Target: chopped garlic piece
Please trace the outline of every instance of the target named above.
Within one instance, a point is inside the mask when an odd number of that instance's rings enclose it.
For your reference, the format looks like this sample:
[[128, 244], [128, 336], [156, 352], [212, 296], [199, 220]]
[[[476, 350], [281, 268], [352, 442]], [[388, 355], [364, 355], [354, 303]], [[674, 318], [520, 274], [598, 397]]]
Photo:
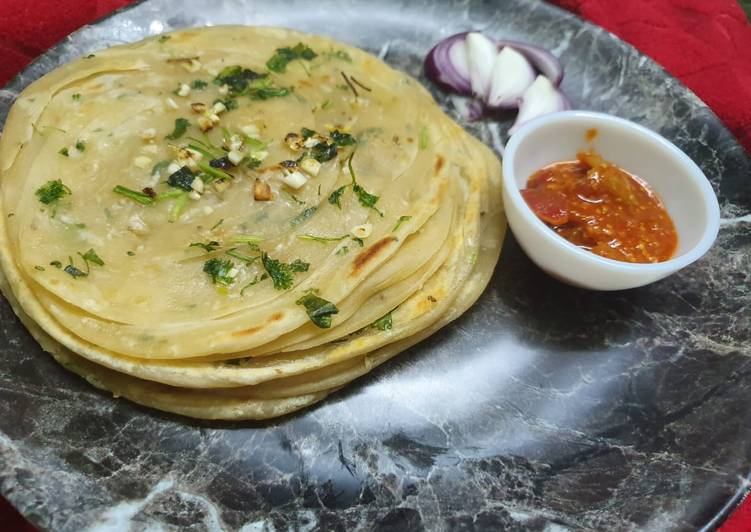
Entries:
[[301, 161], [300, 165], [303, 170], [307, 173], [312, 176], [317, 176], [319, 172], [321, 167], [321, 163], [315, 159], [311, 158], [306, 158]]
[[195, 177], [191, 184], [191, 188], [195, 191], [201, 194], [204, 190], [204, 185], [203, 180], [199, 177]]
[[151, 158], [144, 156], [137, 156], [134, 160], [134, 165], [139, 168], [143, 169], [149, 167], [152, 160], [151, 159]]
[[170, 108], [174, 109], [178, 109], [179, 106], [178, 105], [172, 98], [167, 98], [166, 101], [167, 106]]
[[215, 103], [214, 104], [212, 108], [213, 113], [217, 114], [217, 115], [227, 110], [227, 107], [220, 101], [219, 101]]
[[321, 143], [321, 140], [315, 136], [312, 136], [304, 141], [303, 146], [307, 148], [311, 148]]
[[243, 143], [241, 138], [240, 137], [236, 135], [232, 135], [230, 138], [229, 146], [230, 150], [240, 151]]
[[148, 153], [154, 154], [158, 153], [158, 146], [154, 144], [149, 144], [142, 147], [141, 150]]
[[200, 194], [194, 190], [189, 193], [189, 198], [193, 200], [198, 200], [201, 198], [201, 194]]
[[217, 124], [220, 122], [220, 117], [215, 113], [213, 113], [209, 115], [209, 119], [210, 119], [212, 123]]
[[227, 154], [227, 158], [235, 165], [237, 165], [241, 162], [244, 157], [244, 156], [241, 152], [234, 150], [232, 150]]
[[156, 136], [156, 129], [154, 128], [148, 128], [144, 130], [143, 129], [141, 136], [143, 140], [151, 140], [155, 138]]
[[205, 206], [204, 208], [203, 206], [203, 211], [204, 215], [209, 215], [213, 213], [213, 208], [209, 206]]
[[184, 83], [183, 84], [182, 83], [177, 91], [177, 95], [182, 97], [186, 97], [190, 94], [191, 90], [190, 86]]
[[265, 160], [268, 156], [269, 155], [268, 151], [263, 150], [265, 151], [258, 151], [254, 152], [251, 154], [252, 158], [261, 161]]
[[252, 124], [248, 124], [250, 125], [246, 125], [241, 128], [242, 132], [249, 137], [254, 138], [258, 138], [259, 136], [259, 132], [258, 127]]
[[239, 274], [239, 270], [235, 267], [233, 267], [227, 272], [227, 276], [231, 278], [235, 278]]
[[366, 238], [371, 235], [372, 229], [372, 224], [368, 223], [353, 227], [350, 233], [357, 238], [361, 238], [362, 239]]
[[198, 125], [200, 129], [204, 132], [211, 130], [214, 126], [214, 124], [211, 119], [205, 116], [202, 116], [198, 118]]
[[129, 218], [127, 229], [133, 233], [140, 236], [147, 234], [149, 229], [148, 226], [139, 215], [135, 214]]
[[285, 174], [280, 177], [281, 181], [288, 186], [294, 189], [298, 189], [307, 184], [308, 178], [300, 172], [296, 171], [286, 174]]
[[175, 162], [171, 162], [167, 168], [168, 174], [172, 174], [180, 170], [181, 166]]
[[192, 103], [191, 104], [191, 108], [193, 112], [198, 113], [200, 114], [205, 112], [206, 110], [206, 106], [204, 103], [200, 102], [194, 102]]

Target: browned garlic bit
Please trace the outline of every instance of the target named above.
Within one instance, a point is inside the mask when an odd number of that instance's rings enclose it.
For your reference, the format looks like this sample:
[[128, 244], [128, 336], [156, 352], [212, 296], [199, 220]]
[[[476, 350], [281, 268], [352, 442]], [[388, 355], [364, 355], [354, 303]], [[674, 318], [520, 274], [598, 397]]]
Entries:
[[271, 188], [267, 183], [257, 178], [256, 178], [253, 189], [254, 199], [257, 201], [268, 201], [272, 199], [272, 195]]
[[205, 112], [206, 110], [206, 106], [204, 103], [200, 102], [193, 102], [195, 103], [191, 103], [191, 109], [196, 113], [200, 114]]

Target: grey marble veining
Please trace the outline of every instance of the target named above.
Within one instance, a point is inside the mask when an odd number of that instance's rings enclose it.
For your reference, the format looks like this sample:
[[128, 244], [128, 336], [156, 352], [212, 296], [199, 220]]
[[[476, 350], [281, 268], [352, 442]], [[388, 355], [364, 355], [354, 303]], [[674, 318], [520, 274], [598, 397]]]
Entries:
[[[150, 0], [75, 33], [40, 59], [0, 93], [0, 120], [21, 88], [63, 62], [106, 45], [132, 41], [163, 30], [192, 25], [234, 23], [283, 25], [333, 36], [386, 56], [388, 62], [421, 78], [450, 113], [456, 114], [447, 97], [437, 91], [421, 76], [421, 60], [433, 42], [456, 31], [477, 27], [494, 35], [531, 41], [553, 49], [567, 66], [563, 87], [576, 107], [611, 112], [653, 128], [678, 144], [704, 169], [719, 197], [723, 219], [718, 241], [707, 256], [681, 273], [648, 287], [616, 293], [594, 293], [563, 286], [536, 269], [508, 235], [501, 262], [487, 291], [467, 314], [429, 339], [312, 409], [269, 423], [200, 423], [144, 409], [100, 393], [56, 365], [27, 334], [5, 302], [0, 309], [0, 491], [36, 525], [49, 530], [421, 530], [691, 530], [714, 524], [748, 487], [751, 442], [751, 162], [725, 128], [697, 98], [648, 59], [609, 34], [548, 5], [530, 0], [433, 2], [320, 0], [316, 2], [188, 1]], [[511, 116], [465, 126], [492, 146], [504, 140]]]

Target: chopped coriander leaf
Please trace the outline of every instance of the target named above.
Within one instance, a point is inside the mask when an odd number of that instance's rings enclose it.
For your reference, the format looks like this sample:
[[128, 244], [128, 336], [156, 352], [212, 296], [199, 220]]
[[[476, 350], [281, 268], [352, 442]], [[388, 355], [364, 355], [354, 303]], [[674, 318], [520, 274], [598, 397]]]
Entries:
[[336, 206], [341, 209], [341, 205], [340, 202], [342, 194], [346, 190], [347, 186], [345, 185], [335, 190], [329, 195], [328, 200], [329, 203]]
[[198, 79], [196, 79], [191, 82], [190, 86], [192, 90], [203, 90], [208, 86], [208, 82]]
[[337, 152], [337, 148], [336, 144], [329, 144], [325, 142], [321, 142], [315, 146], [311, 149], [311, 156], [321, 163], [326, 162], [336, 157]]
[[69, 157], [69, 151], [67, 147], [64, 147], [58, 151], [58, 153], [66, 157]]
[[39, 271], [45, 271], [45, 268], [41, 266], [37, 265], [34, 268]]
[[380, 318], [374, 322], [373, 322], [372, 326], [378, 330], [383, 331], [392, 329], [393, 325], [392, 312], [389, 313]]
[[70, 275], [75, 279], [81, 277], [86, 277], [88, 274], [82, 271], [77, 268], [72, 264], [68, 264], [70, 265], [65, 266], [64, 271]]
[[191, 122], [184, 118], [176, 118], [174, 124], [174, 130], [168, 135], [164, 138], [171, 140], [175, 140], [179, 138], [184, 135]]
[[419, 149], [422, 150], [426, 149], [428, 146], [429, 141], [428, 130], [426, 126], [423, 126], [420, 131], [419, 136]]
[[225, 260], [217, 258], [212, 258], [204, 263], [203, 267], [203, 271], [208, 274], [212, 281], [212, 283], [227, 286], [234, 282], [234, 275], [230, 275], [235, 265], [229, 260]]
[[335, 237], [327, 237], [319, 236], [308, 234], [300, 235], [296, 237], [302, 240], [306, 240], [313, 241], [321, 243], [334, 242], [340, 241], [348, 237], [350, 235], [346, 235]]
[[187, 205], [189, 200], [189, 196], [187, 192], [181, 192], [179, 196], [176, 197], [175, 201], [172, 206], [167, 220], [171, 223], [177, 221]]
[[285, 87], [276, 87], [270, 82], [262, 80], [262, 83], [257, 84], [258, 86], [250, 88], [247, 94], [252, 100], [264, 100], [277, 97], [283, 97], [289, 95], [292, 89]]
[[303, 59], [309, 61], [317, 57], [317, 54], [309, 47], [300, 42], [292, 48], [288, 47], [280, 48], [277, 49], [275, 54], [267, 61], [266, 65], [271, 71], [279, 73], [284, 73], [288, 64], [292, 61], [299, 59]]
[[333, 50], [326, 53], [326, 57], [331, 59], [335, 59], [342, 60], [348, 62], [352, 62], [351, 56], [347, 52], [342, 50], [338, 50], [334, 51]]
[[218, 103], [222, 103], [228, 111], [234, 110], [239, 107], [238, 101], [233, 98], [228, 98], [226, 99], [217, 99], [213, 101], [212, 105]]
[[130, 256], [135, 256], [135, 252], [131, 251], [127, 251], [127, 255]]
[[296, 272], [307, 272], [309, 268], [310, 264], [299, 259], [295, 259], [290, 265], [291, 271]]
[[290, 226], [294, 227], [302, 223], [310, 218], [315, 214], [317, 210], [317, 206], [312, 206], [302, 211], [297, 215], [290, 221]]
[[170, 39], [172, 37], [168, 35], [162, 35], [158, 38], [158, 42], [160, 43], [164, 43]]
[[276, 259], [270, 258], [267, 253], [263, 253], [261, 256], [263, 266], [271, 279], [276, 290], [285, 290], [291, 288], [293, 281], [295, 272], [303, 272], [308, 270], [309, 264], [297, 259], [292, 264], [286, 264]]
[[170, 175], [167, 180], [168, 185], [187, 191], [191, 191], [192, 187], [191, 186], [195, 178], [195, 176], [191, 170], [187, 166], [183, 166], [178, 170]]
[[62, 268], [62, 264], [60, 261], [56, 260], [55, 261], [51, 261], [49, 264], [59, 269]]
[[347, 163], [349, 172], [352, 179], [353, 191], [357, 196], [359, 201], [362, 206], [373, 209], [383, 218], [383, 213], [375, 206], [379, 199], [379, 196], [368, 193], [365, 189], [358, 184], [356, 180], [356, 176], [352, 164], [352, 160], [354, 155], [354, 151], [348, 159]]
[[248, 69], [235, 65], [226, 67], [222, 69], [213, 81], [214, 84], [220, 86], [227, 85], [231, 94], [236, 95], [243, 94], [248, 88], [249, 82], [267, 76], [267, 74], [260, 74]]
[[330, 99], [326, 99], [321, 105], [321, 109], [328, 109], [332, 104], [331, 100]]
[[263, 274], [259, 276], [257, 275], [246, 285], [241, 289], [240, 294], [242, 296], [247, 288], [249, 288], [270, 277], [268, 275], [267, 273], [263, 273]]
[[91, 247], [90, 249], [83, 254], [77, 253], [83, 258], [86, 263], [90, 262], [96, 264], [100, 266], [104, 266], [104, 262]]
[[364, 242], [362, 238], [356, 237], [352, 237], [352, 240], [359, 244], [361, 246], [359, 247], [364, 247]]
[[335, 130], [330, 133], [332, 139], [337, 146], [345, 146], [352, 145], [356, 144], [356, 139], [351, 135], [347, 133], [341, 132], [339, 130]]
[[400, 216], [397, 222], [392, 231], [396, 231], [400, 226], [402, 223], [407, 221], [411, 219], [412, 217], [413, 216], [402, 215], [404, 216]]
[[316, 132], [315, 131], [305, 127], [304, 127], [302, 128], [301, 129], [301, 135], [304, 140], [306, 140], [316, 134]]
[[75, 144], [76, 151], [77, 150], [81, 152], [85, 151], [85, 142], [81, 140], [78, 140]]
[[188, 247], [199, 247], [203, 249], [208, 253], [213, 251], [219, 248], [220, 246], [219, 242], [213, 240], [206, 243], [197, 242], [193, 243], [190, 243]]
[[81, 94], [79, 93], [74, 93], [72, 96], [72, 100], [77, 102], [81, 100]]
[[71, 189], [62, 183], [61, 179], [51, 180], [38, 188], [35, 193], [41, 203], [48, 205], [56, 202], [63, 197], [72, 193]]
[[336, 255], [340, 256], [345, 255], [349, 252], [349, 248], [348, 246], [344, 246], [337, 250]]
[[303, 305], [311, 321], [319, 328], [331, 328], [332, 316], [339, 313], [338, 308], [332, 303], [316, 295], [315, 291], [311, 291], [300, 298], [296, 301], [296, 305]]
[[226, 252], [227, 255], [238, 259], [246, 263], [246, 264], [250, 264], [259, 259], [260, 255], [255, 256], [251, 257], [238, 252], [234, 248], [227, 251]]
[[210, 230], [212, 231], [216, 229], [223, 224], [224, 220], [222, 217], [214, 226], [212, 226]]
[[124, 196], [143, 205], [148, 205], [154, 203], [154, 198], [142, 192], [133, 190], [123, 186], [119, 185], [113, 188], [113, 192]]

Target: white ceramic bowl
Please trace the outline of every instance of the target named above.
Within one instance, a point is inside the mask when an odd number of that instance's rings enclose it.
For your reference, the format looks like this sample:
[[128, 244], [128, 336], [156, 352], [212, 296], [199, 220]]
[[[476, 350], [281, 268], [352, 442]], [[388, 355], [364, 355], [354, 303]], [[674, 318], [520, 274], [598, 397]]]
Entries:
[[[719, 228], [719, 209], [716, 197], [705, 175], [685, 153], [661, 136], [632, 122], [606, 114], [581, 111], [565, 111], [543, 116], [526, 124], [511, 137], [506, 147], [503, 163], [503, 196], [509, 224], [517, 240], [530, 258], [545, 271], [564, 282], [581, 287], [598, 290], [616, 290], [638, 287], [661, 279], [697, 260], [712, 246]], [[552, 163], [574, 159], [578, 150], [585, 149], [590, 145], [606, 159], [642, 178], [662, 199], [675, 225], [679, 239], [677, 251], [672, 258], [661, 263], [635, 264], [608, 259], [578, 247], [558, 235], [534, 214], [520, 194], [530, 176], [539, 169]], [[598, 133], [591, 144], [585, 140], [586, 131], [595, 127]]]

